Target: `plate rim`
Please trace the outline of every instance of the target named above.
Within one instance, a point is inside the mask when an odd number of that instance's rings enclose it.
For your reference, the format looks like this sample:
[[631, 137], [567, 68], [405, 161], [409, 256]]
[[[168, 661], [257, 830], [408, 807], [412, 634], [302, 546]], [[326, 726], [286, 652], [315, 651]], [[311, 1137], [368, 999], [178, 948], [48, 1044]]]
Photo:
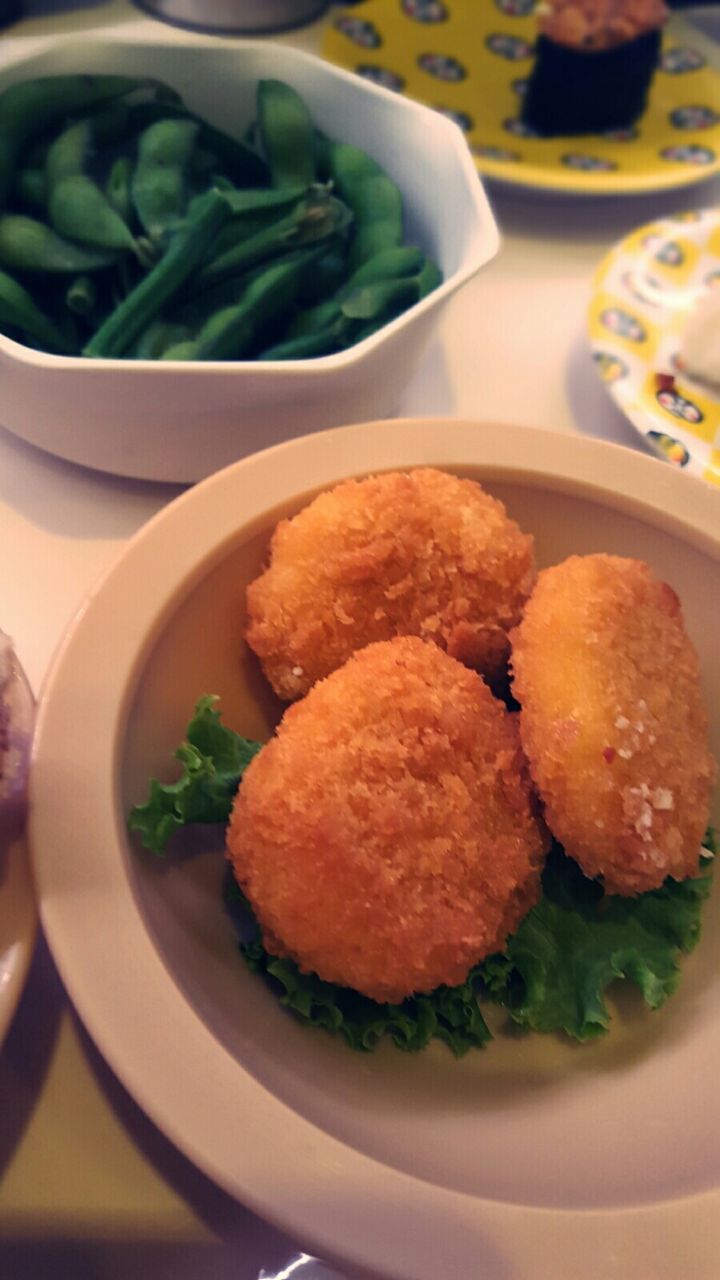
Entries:
[[[602, 290], [610, 269], [619, 258], [624, 257], [629, 260], [636, 258], [636, 253], [630, 253], [627, 248], [628, 242], [654, 230], [660, 230], [670, 223], [679, 226], [695, 224], [687, 218], [687, 213], [698, 214], [703, 218], [711, 215], [715, 219], [716, 229], [720, 228], [720, 206], [702, 205], [690, 211], [681, 210], [676, 214], [662, 214], [656, 218], [639, 224], [614, 242], [601, 258], [593, 271], [590, 294], [585, 311], [584, 333], [590, 355], [600, 349], [600, 340], [592, 334], [592, 312], [598, 293]], [[611, 382], [605, 382], [596, 368], [596, 373], [613, 403], [656, 457], [666, 465], [672, 465], [670, 461], [656, 449], [648, 434], [654, 423], [663, 420], [653, 418], [637, 405], [626, 405], [618, 393], [621, 387]], [[696, 453], [688, 450], [695, 464], [702, 467], [704, 473], [709, 467], [699, 460]], [[703, 475], [700, 482], [711, 485], [715, 482]], [[698, 478], [696, 473], [688, 472], [688, 477]], [[720, 404], [720, 394], [717, 398]]]
[[[249, 498], [242, 524], [302, 489], [305, 471], [313, 476], [307, 490], [348, 475], [399, 467], [480, 465], [489, 477], [521, 479], [601, 493], [621, 511], [652, 510], [655, 521], [720, 560], [720, 496], [711, 487], [625, 446], [533, 428], [449, 418], [393, 419], [335, 429], [292, 440], [241, 460], [174, 499], [132, 538], [84, 602], [57, 649], [40, 695], [32, 756], [29, 836], [42, 920], [59, 972], [91, 1037], [140, 1106], [182, 1151], [230, 1194], [329, 1258], [414, 1280], [466, 1274], [470, 1265], [487, 1280], [618, 1276], [617, 1263], [643, 1277], [666, 1262], [668, 1231], [701, 1233], [707, 1268], [694, 1270], [694, 1280], [713, 1280], [720, 1235], [720, 1189], [629, 1208], [549, 1209], [484, 1199], [426, 1182], [348, 1147], [274, 1097], [217, 1043], [168, 974], [143, 924], [123, 864], [117, 794], [123, 722], [148, 638], [148, 620], [159, 618], [188, 580], [183, 557], [191, 551], [195, 567], [236, 528], [239, 491]], [[82, 791], [85, 733], [71, 674], [104, 639], [109, 645], [102, 686], [84, 689], [85, 704], [93, 713], [93, 786], [83, 803], [86, 830], [107, 843], [91, 855], [77, 839], [77, 812], [55, 810], [57, 795], [71, 794], [71, 811]], [[208, 1068], [222, 1098], [233, 1102], [222, 1115], [178, 1113], [176, 1094], [196, 1100]], [[139, 617], [131, 618], [120, 670], [111, 659], [118, 609], [129, 598]], [[229, 1169], [226, 1160], [231, 1113], [252, 1149]], [[109, 924], [125, 950], [120, 971], [100, 946]], [[173, 1042], [184, 1048], [170, 1063], [157, 1056]], [[239, 1080], [253, 1107], [238, 1111]], [[75, 865], [58, 856], [58, 845], [74, 851]], [[138, 1001], [135, 981], [141, 976], [148, 1003]], [[89, 908], [99, 903], [104, 911], [102, 929]], [[600, 1250], [591, 1274], [587, 1261], [594, 1244]], [[203, 519], [192, 534], [186, 510]], [[153, 998], [162, 995], [163, 1018], [156, 1017]], [[128, 1061], [128, 1026], [137, 1039]], [[138, 583], [137, 561], [144, 562], [145, 583]], [[123, 900], [113, 895], [118, 884], [128, 890]], [[150, 603], [148, 577], [156, 590]], [[612, 1258], [606, 1249], [612, 1231]]]

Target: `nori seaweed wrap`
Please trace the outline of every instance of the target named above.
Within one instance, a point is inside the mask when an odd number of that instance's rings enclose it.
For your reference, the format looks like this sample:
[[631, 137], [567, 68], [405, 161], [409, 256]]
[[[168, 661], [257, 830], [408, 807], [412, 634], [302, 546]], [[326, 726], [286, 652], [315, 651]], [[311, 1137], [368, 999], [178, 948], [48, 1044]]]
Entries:
[[536, 47], [536, 58], [523, 102], [521, 120], [544, 136], [568, 136], [628, 128], [636, 122], [646, 109], [649, 88], [660, 58], [662, 22], [666, 12], [659, 0], [582, 0], [548, 0], [539, 6], [540, 30]]

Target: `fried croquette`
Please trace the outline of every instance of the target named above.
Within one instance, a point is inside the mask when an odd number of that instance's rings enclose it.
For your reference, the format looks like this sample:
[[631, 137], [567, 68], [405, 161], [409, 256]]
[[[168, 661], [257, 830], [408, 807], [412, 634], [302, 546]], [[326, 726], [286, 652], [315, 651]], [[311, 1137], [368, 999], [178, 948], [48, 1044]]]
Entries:
[[520, 626], [512, 633], [513, 692], [521, 703], [520, 734], [550, 830], [590, 878], [601, 877], [607, 892], [631, 895], [659, 887], [668, 875], [679, 880], [698, 872], [700, 846], [708, 821], [715, 768], [708, 744], [708, 721], [701, 694], [698, 658], [685, 630], [679, 598], [667, 584], [655, 578], [646, 563], [604, 554], [576, 556], [541, 572]]
[[495, 681], [503, 677], [509, 650], [507, 633], [518, 621], [535, 577], [533, 542], [507, 515], [504, 505], [472, 481], [427, 468], [348, 481], [319, 496], [292, 519], [282, 521], [273, 533], [268, 569], [247, 588], [248, 623], [246, 637], [277, 694], [288, 701], [301, 696], [318, 680], [336, 669], [355, 651], [373, 642], [409, 634], [433, 641], [452, 656]]
[[365, 647], [286, 712], [275, 736], [247, 768], [231, 814], [227, 844], [235, 874], [260, 923], [266, 948], [275, 955], [292, 957], [302, 969], [382, 1001], [399, 1001], [406, 996], [463, 981], [474, 963], [500, 948], [538, 898], [547, 836], [533, 809], [531, 787], [519, 745], [516, 720], [479, 677], [433, 645], [409, 636]]

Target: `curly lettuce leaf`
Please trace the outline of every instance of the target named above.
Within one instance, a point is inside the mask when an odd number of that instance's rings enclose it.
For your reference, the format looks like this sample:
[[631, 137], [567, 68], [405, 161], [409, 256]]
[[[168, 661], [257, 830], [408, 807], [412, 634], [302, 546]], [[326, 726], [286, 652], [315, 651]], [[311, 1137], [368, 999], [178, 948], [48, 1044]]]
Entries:
[[188, 726], [186, 740], [173, 754], [182, 766], [182, 773], [175, 782], [164, 784], [155, 779], [150, 780], [148, 801], [132, 808], [128, 820], [130, 829], [137, 832], [144, 846], [156, 853], [163, 853], [170, 838], [177, 829], [191, 823], [226, 823], [243, 772], [263, 744], [242, 737], [222, 724], [219, 712], [214, 709], [218, 697], [207, 694], [197, 702], [193, 716]]
[[472, 1048], [478, 1048], [492, 1038], [479, 1007], [473, 981], [470, 977], [464, 984], [452, 988], [440, 987], [430, 994], [412, 997], [399, 1004], [378, 1003], [354, 990], [323, 981], [314, 974], [302, 973], [292, 960], [272, 957], [257, 940], [241, 947], [250, 970], [268, 977], [279, 1000], [303, 1022], [342, 1035], [350, 1047], [359, 1051], [372, 1051], [383, 1037], [388, 1036], [397, 1048], [407, 1052], [417, 1052], [435, 1038], [446, 1043], [455, 1056], [461, 1056]]
[[605, 997], [609, 983], [623, 977], [636, 983], [649, 1007], [656, 1010], [675, 991], [680, 980], [680, 957], [694, 948], [700, 936], [701, 908], [711, 889], [710, 858], [703, 858], [699, 876], [679, 882], [667, 879], [661, 888], [632, 898], [604, 895], [600, 886], [584, 877], [578, 866], [556, 846], [549, 856], [543, 876], [543, 896], [509, 940], [505, 953], [491, 957], [479, 969], [488, 997], [506, 1008], [515, 1023], [537, 1032], [563, 1031], [582, 1042], [606, 1033], [611, 1019]]

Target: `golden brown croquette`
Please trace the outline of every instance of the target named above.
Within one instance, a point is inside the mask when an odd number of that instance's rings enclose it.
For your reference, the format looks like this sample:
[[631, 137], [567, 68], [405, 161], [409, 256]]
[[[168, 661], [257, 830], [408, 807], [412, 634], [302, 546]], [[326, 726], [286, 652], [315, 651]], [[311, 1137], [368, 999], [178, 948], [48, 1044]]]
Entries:
[[551, 831], [589, 877], [601, 877], [608, 892], [631, 895], [658, 887], [668, 875], [680, 880], [697, 872], [701, 841], [708, 822], [715, 767], [708, 745], [708, 722], [701, 695], [698, 659], [685, 629], [678, 595], [642, 562], [604, 554], [576, 556], [541, 572], [521, 623], [512, 635], [513, 691], [521, 704], [520, 735]]
[[266, 948], [273, 954], [292, 957], [302, 969], [385, 1002], [463, 981], [472, 965], [502, 946], [538, 897], [547, 836], [533, 809], [530, 784], [518, 739], [516, 718], [492, 694], [482, 679], [432, 644], [408, 636], [365, 647], [286, 712], [275, 736], [251, 763], [239, 788], [228, 831], [228, 852], [236, 875], [261, 925]]
[[485, 492], [478, 483], [430, 468], [346, 481], [319, 496], [293, 518], [280, 522], [272, 538], [268, 569], [247, 588], [248, 639], [277, 695], [288, 700], [303, 696], [317, 680], [335, 670], [355, 651], [372, 642], [408, 634], [432, 641], [460, 661], [496, 681], [504, 672], [508, 654], [507, 632], [517, 623], [535, 576], [533, 541], [507, 515], [502, 503]]

